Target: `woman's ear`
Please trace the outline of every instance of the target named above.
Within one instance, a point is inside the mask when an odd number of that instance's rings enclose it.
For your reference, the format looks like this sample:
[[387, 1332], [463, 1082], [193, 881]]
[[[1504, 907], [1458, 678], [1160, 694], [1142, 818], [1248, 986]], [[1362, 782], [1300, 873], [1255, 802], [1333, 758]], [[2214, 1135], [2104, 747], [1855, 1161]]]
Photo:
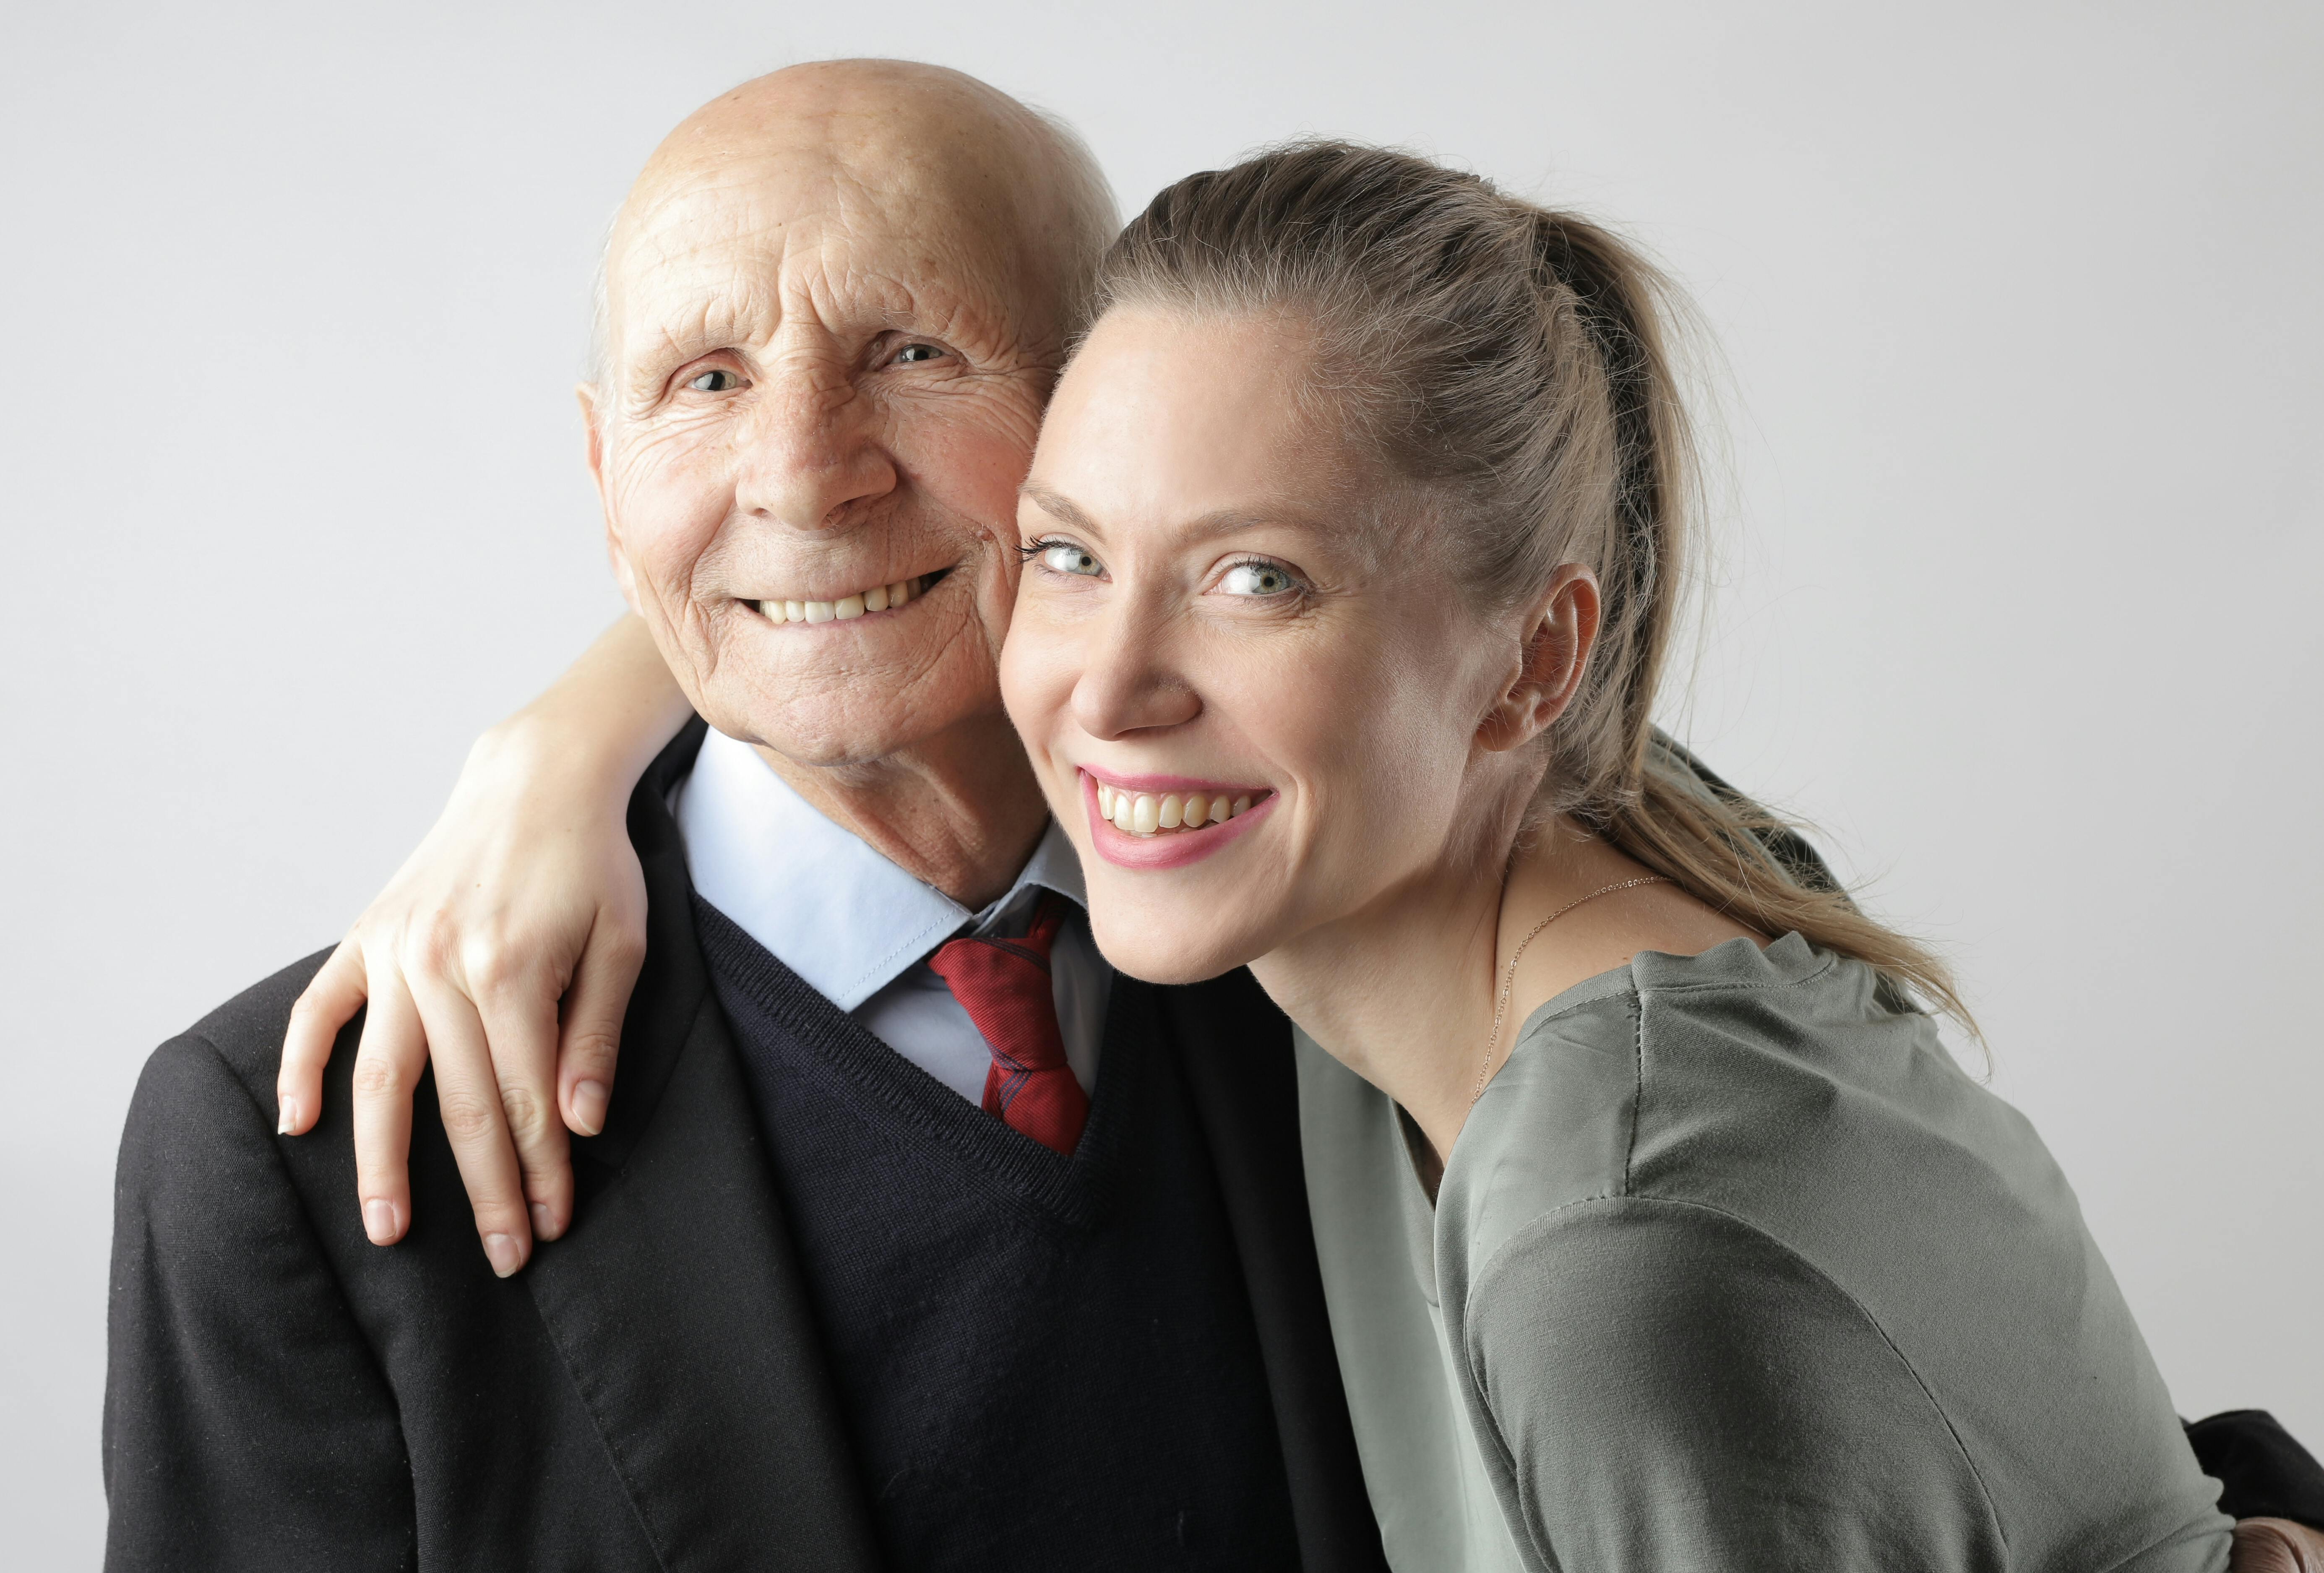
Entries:
[[1503, 689], [1479, 725], [1479, 743], [1489, 751], [1505, 751], [1524, 746], [1554, 722], [1570, 704], [1578, 689], [1600, 630], [1600, 604], [1599, 587], [1592, 571], [1578, 563], [1558, 566], [1546, 587], [1526, 610], [1519, 626], [1521, 643]]

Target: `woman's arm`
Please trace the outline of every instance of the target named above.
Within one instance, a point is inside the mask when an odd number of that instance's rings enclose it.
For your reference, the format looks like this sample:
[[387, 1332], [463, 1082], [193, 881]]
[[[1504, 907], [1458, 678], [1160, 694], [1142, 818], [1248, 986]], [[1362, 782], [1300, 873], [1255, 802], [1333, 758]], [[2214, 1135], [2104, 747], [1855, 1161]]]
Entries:
[[1928, 1391], [1864, 1313], [1820, 1274], [1739, 1220], [1693, 1204], [1614, 1196], [1575, 1203], [1526, 1225], [1482, 1267], [1448, 1322], [1477, 1384], [1471, 1412], [1511, 1527], [1537, 1566], [1632, 1573], [1674, 1568], [1780, 1568], [1815, 1573], [1876, 1568], [1903, 1573], [1992, 1573], [2012, 1564], [2000, 1521], [1975, 1467]]
[[545, 694], [477, 741], [441, 818], [302, 994], [291, 1018], [278, 1081], [279, 1128], [288, 1135], [309, 1130], [319, 1112], [321, 1074], [342, 1027], [365, 1010], [354, 1079], [358, 1186], [367, 1236], [381, 1246], [399, 1240], [411, 1223], [407, 1169], [412, 1097], [421, 1072], [432, 1062], [441, 1107], [489, 1259], [503, 1277], [528, 1261], [534, 1237], [556, 1238], [570, 1222], [573, 1191], [567, 1130], [594, 1135], [606, 1114], [623, 1014], [644, 954], [644, 883], [625, 829], [627, 798], [649, 763], [692, 713], [640, 620], [631, 615], [613, 625]]
[[[1674, 1568], [1781, 1568], [1806, 1573], [1877, 1568], [1895, 1573], [1987, 1573], [2007, 1567], [2106, 1568], [2119, 1573], [2218, 1573], [2231, 1569], [2230, 1532], [2144, 1351], [2106, 1284], [2080, 1285], [2068, 1270], [2037, 1307], [1997, 1276], [1970, 1318], [1928, 1303], [1923, 1286], [1893, 1283], [1881, 1301], [1895, 1329], [1791, 1246], [1719, 1207], [1662, 1196], [1628, 1194], [1576, 1201], [1519, 1226], [1459, 1293], [1461, 1246], [1447, 1287], [1447, 1322], [1471, 1380], [1471, 1412], [1511, 1527], [1540, 1565], [1618, 1573]], [[2088, 1346], [2042, 1338], [2043, 1311], [2063, 1306], [2066, 1323], [2096, 1329]], [[2273, 1548], [2255, 1525], [2231, 1568], [2264, 1567]], [[1990, 1264], [1956, 1241], [1947, 1271], [1978, 1273]], [[1914, 1207], [1942, 1210], [1931, 1188], [1903, 1186]], [[1868, 1241], [1858, 1265], [1897, 1245]], [[1935, 1362], [1925, 1371], [1906, 1357], [1908, 1344]]]

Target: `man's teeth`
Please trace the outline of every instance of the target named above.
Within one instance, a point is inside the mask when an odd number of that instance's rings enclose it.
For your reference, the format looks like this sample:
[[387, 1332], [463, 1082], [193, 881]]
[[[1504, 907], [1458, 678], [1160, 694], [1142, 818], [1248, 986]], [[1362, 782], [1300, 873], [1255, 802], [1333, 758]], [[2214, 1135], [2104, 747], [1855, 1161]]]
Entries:
[[1148, 836], [1165, 831], [1198, 828], [1223, 822], [1250, 809], [1253, 801], [1251, 795], [1213, 795], [1202, 793], [1155, 795], [1120, 791], [1101, 782], [1096, 788], [1099, 815], [1127, 833]]
[[757, 603], [758, 609], [770, 621], [817, 623], [853, 620], [872, 612], [899, 608], [926, 591], [927, 576], [924, 575], [881, 585], [834, 601], [764, 600]]

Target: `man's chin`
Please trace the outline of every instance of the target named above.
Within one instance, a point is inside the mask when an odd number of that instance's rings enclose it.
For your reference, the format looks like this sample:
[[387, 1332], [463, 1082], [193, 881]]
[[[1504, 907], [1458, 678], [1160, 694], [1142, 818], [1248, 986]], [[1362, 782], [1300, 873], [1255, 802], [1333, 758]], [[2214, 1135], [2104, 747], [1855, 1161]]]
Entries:
[[[976, 660], [980, 642], [954, 619], [930, 616], [916, 627], [887, 622], [885, 617], [843, 622], [777, 625], [736, 602], [676, 640], [658, 639], [664, 658], [698, 712], [718, 730], [745, 741], [761, 741], [800, 757], [873, 759], [908, 744], [913, 732], [947, 725], [950, 696], [994, 685], [991, 659]], [[986, 667], [981, 685], [967, 667]]]
[[714, 728], [787, 764], [807, 770], [873, 767], [908, 756], [988, 713], [999, 715], [998, 703], [943, 704], [887, 690], [893, 698], [850, 695], [833, 704], [797, 698], [777, 701], [755, 695], [730, 704], [707, 695], [696, 705]]

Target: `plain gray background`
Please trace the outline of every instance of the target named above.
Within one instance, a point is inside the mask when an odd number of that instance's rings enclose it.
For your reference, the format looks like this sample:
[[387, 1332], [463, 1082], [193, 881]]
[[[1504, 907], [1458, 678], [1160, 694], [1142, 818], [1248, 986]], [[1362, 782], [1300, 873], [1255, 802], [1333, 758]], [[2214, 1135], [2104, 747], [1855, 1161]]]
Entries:
[[2313, 5], [599, 5], [14, 6], [0, 50], [7, 216], [0, 258], [0, 520], [5, 520], [0, 997], [6, 1004], [0, 1169], [0, 1512], [12, 1567], [90, 1567], [102, 1540], [97, 1436], [111, 1167], [124, 1103], [150, 1047], [248, 982], [334, 939], [430, 821], [473, 734], [542, 684], [614, 612], [572, 398], [595, 245], [627, 182], [664, 130], [732, 82], [799, 58], [888, 52], [954, 64], [1066, 115], [1093, 141], [1130, 211], [1168, 179], [1290, 133], [1322, 131], [1416, 146], [1622, 222], [1689, 285], [1725, 352], [1729, 488], [1712, 617], [1681, 728], [1732, 778], [1809, 818], [1877, 909], [1947, 947], [1992, 1038], [1997, 1088], [2034, 1117], [2073, 1179], [2184, 1413], [2259, 1403], [2324, 1447], [2319, 921], [2321, 494], [2324, 13]]

